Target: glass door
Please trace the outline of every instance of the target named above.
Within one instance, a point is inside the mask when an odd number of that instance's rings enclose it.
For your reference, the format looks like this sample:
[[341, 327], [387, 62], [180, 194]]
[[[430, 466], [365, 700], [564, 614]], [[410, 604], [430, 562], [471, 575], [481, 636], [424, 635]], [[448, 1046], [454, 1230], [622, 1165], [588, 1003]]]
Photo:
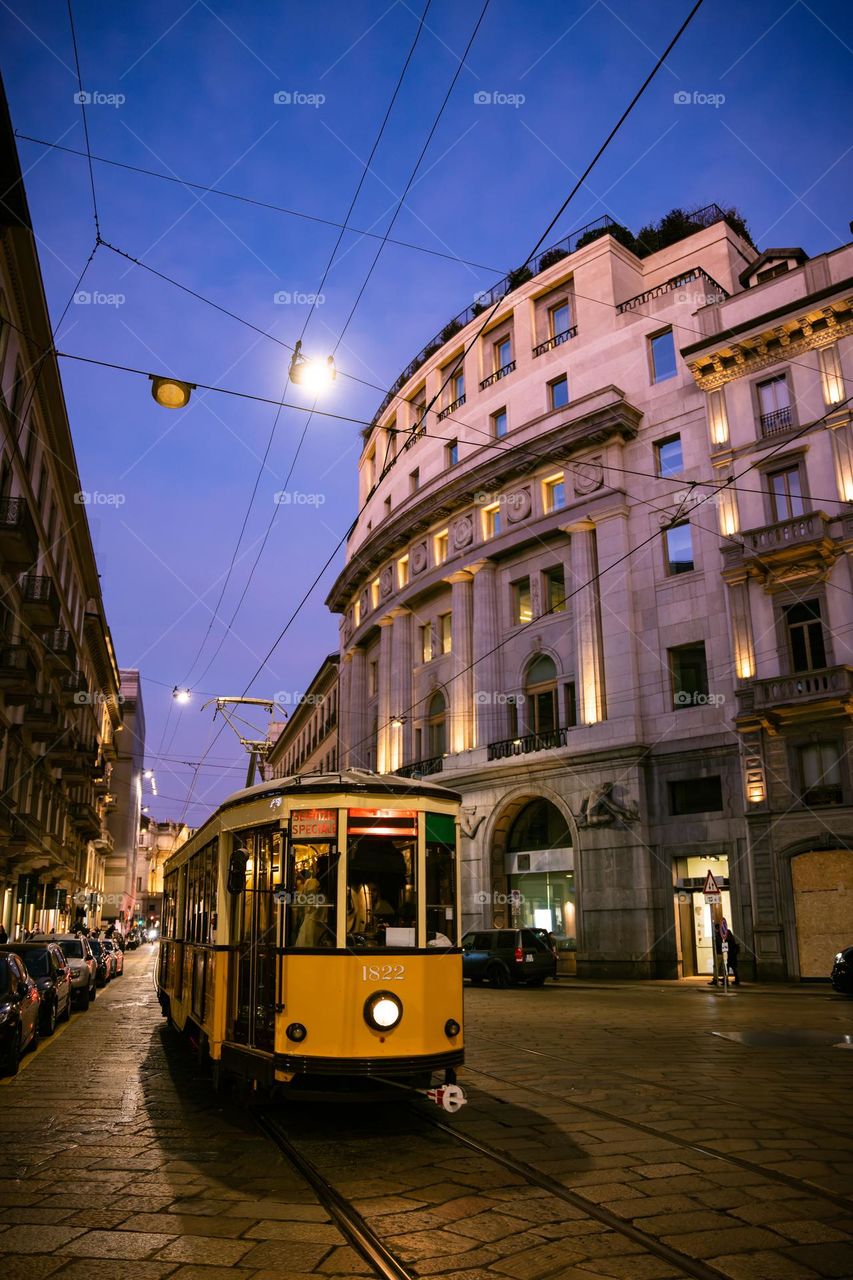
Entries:
[[274, 1045], [276, 998], [276, 959], [278, 948], [278, 914], [274, 891], [282, 872], [282, 832], [275, 828], [259, 828], [234, 834], [235, 849], [245, 856], [245, 888], [233, 896], [232, 936], [236, 945], [236, 969], [232, 991], [232, 1023], [235, 1042], [272, 1052]]

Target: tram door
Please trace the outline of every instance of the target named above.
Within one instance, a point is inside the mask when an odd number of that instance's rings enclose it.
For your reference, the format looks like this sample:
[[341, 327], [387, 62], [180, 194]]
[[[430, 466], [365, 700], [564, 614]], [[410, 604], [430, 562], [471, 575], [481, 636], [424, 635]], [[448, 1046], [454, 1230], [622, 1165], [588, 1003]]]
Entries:
[[235, 1042], [271, 1052], [274, 1048], [278, 930], [278, 913], [273, 891], [281, 876], [282, 856], [282, 832], [278, 829], [270, 827], [239, 832], [233, 839], [241, 842], [246, 858], [245, 890], [233, 896], [232, 938], [236, 945], [235, 970], [232, 976], [231, 1005], [232, 1038]]

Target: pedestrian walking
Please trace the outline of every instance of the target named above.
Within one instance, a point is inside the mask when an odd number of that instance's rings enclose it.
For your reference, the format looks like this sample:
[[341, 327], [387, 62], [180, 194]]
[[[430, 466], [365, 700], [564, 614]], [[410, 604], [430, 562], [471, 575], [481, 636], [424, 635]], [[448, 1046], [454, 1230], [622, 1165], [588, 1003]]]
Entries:
[[738, 961], [740, 945], [730, 930], [727, 939], [729, 948], [728, 953], [728, 965], [733, 976], [732, 981], [735, 986], [740, 985], [738, 966]]

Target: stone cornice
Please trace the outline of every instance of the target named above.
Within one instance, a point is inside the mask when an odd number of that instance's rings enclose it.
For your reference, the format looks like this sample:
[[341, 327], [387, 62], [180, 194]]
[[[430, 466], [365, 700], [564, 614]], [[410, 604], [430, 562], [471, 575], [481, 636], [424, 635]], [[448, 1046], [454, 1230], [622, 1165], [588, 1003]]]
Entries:
[[616, 435], [625, 440], [636, 438], [643, 412], [628, 401], [620, 388], [610, 385], [582, 398], [561, 409], [531, 419], [512, 433], [519, 443], [499, 450], [486, 444], [464, 466], [433, 478], [384, 522], [353, 555], [331, 589], [325, 604], [334, 612], [343, 612], [357, 588], [389, 558], [402, 553], [419, 533], [423, 533], [439, 521], [474, 504], [477, 493], [498, 491], [514, 481], [525, 479], [552, 455], [562, 458], [571, 452], [602, 444]]

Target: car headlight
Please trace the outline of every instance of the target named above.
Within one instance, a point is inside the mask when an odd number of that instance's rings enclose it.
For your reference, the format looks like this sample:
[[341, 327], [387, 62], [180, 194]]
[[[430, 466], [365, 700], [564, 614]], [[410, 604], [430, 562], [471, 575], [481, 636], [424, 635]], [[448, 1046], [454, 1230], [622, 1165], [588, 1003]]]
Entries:
[[403, 1012], [403, 1006], [397, 996], [389, 992], [377, 992], [367, 998], [364, 1008], [364, 1017], [369, 1026], [379, 1031], [387, 1031], [398, 1025], [401, 1020]]

